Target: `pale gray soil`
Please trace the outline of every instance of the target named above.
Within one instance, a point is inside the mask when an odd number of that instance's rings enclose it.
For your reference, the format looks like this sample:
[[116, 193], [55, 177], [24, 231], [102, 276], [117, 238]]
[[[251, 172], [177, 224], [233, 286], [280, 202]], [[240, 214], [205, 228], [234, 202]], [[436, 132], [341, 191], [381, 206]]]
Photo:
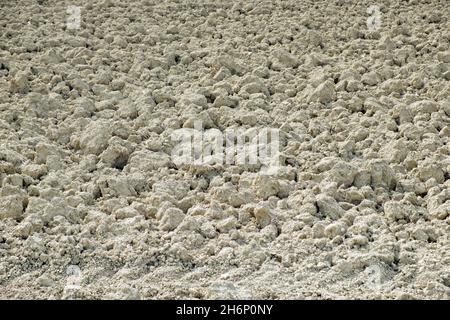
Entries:
[[[72, 0], [0, 0], [0, 298], [169, 299], [189, 298], [398, 299], [450, 299], [450, 23], [450, 8], [448, 0], [312, 1], [252, 1]], [[177, 166], [170, 158], [174, 143], [170, 138], [175, 129], [191, 127], [197, 118], [208, 128], [223, 130], [230, 127], [272, 127], [281, 129], [282, 167], [274, 177], [261, 174], [258, 166], [221, 165]], [[73, 30], [66, 27], [67, 5], [81, 6], [81, 28]], [[379, 16], [366, 12], [371, 4], [380, 6]], [[367, 19], [379, 19], [379, 30], [372, 30]]]

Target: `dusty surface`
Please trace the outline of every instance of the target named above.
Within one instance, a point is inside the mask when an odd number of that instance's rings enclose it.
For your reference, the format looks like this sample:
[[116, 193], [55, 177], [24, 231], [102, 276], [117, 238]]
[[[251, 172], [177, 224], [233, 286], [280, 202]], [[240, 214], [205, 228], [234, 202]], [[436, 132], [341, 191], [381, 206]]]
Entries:
[[[223, 1], [9, 0], [0, 2], [0, 298], [107, 298], [130, 299], [209, 298], [293, 298], [297, 299], [338, 298], [417, 298], [450, 299], [450, 50], [449, 1], [378, 1], [380, 24], [378, 31], [367, 26], [369, 4], [364, 1]], [[194, 119], [201, 119], [207, 128], [250, 127], [274, 127], [282, 130], [283, 169], [270, 178], [259, 173], [258, 166], [176, 166], [171, 160], [171, 132], [182, 127], [191, 128]], [[81, 29], [67, 29], [67, 5], [81, 6]]]

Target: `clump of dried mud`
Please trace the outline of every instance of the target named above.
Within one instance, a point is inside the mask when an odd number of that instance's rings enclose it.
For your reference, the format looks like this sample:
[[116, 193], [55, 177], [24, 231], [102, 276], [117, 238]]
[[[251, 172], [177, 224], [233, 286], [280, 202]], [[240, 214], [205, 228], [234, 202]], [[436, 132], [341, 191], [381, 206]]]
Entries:
[[[326, 1], [210, 1], [26, 0], [0, 3], [0, 298], [109, 298], [126, 299], [221, 298], [295, 299], [336, 298], [421, 298], [450, 299], [450, 50], [449, 4], [446, 0], [378, 1], [380, 24], [377, 31], [367, 24], [369, 3], [354, 0]], [[219, 165], [175, 166], [170, 157], [174, 145], [170, 135], [179, 128], [189, 128], [199, 118], [207, 128], [223, 130], [230, 127], [273, 127], [281, 129], [282, 168], [273, 177], [260, 174], [258, 166]], [[80, 29], [67, 28], [68, 5], [81, 7]]]

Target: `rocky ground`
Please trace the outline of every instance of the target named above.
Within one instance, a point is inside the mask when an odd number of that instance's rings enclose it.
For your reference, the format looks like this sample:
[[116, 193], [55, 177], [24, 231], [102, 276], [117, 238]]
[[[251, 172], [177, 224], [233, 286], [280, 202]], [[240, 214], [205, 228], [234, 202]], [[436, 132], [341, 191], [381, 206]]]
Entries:
[[[178, 299], [182, 298], [317, 299], [450, 299], [450, 8], [448, 0], [378, 0], [368, 12], [371, 2], [351, 0], [296, 1], [81, 0], [0, 0], [0, 298], [79, 299]], [[273, 177], [262, 174], [258, 165], [175, 165], [170, 157], [175, 144], [170, 135], [179, 128], [191, 128], [199, 118], [207, 129], [246, 128], [280, 128], [282, 166]], [[81, 7], [80, 29], [68, 27], [68, 5]]]

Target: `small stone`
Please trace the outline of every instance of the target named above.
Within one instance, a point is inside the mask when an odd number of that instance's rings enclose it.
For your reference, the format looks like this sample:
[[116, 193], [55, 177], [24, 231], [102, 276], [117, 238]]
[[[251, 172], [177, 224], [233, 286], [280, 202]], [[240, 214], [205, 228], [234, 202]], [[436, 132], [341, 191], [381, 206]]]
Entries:
[[325, 104], [333, 101], [336, 100], [336, 94], [334, 84], [329, 80], [327, 80], [312, 91], [308, 97], [308, 102], [318, 102], [323, 103]]
[[366, 236], [360, 235], [356, 235], [349, 239], [348, 243], [351, 247], [358, 246], [362, 246], [367, 244], [368, 243], [368, 239]]
[[445, 63], [450, 63], [450, 53], [448, 50], [444, 52], [439, 52], [437, 55], [438, 60]]
[[37, 280], [38, 284], [41, 286], [45, 287], [49, 287], [53, 286], [55, 282], [48, 276], [46, 275], [41, 275]]
[[285, 50], [277, 50], [275, 53], [274, 57], [276, 61], [275, 63], [278, 63], [284, 67], [293, 68], [298, 67], [299, 63], [298, 59], [293, 55]]
[[397, 201], [387, 201], [384, 205], [384, 212], [387, 218], [391, 221], [403, 220], [408, 221], [416, 221], [418, 218], [418, 210], [414, 206]]
[[432, 218], [440, 220], [445, 220], [449, 215], [450, 217], [450, 202], [448, 202], [446, 203], [441, 205], [435, 208], [431, 209], [429, 213]]
[[140, 214], [137, 210], [131, 207], [124, 207], [126, 208], [121, 208], [117, 209], [114, 213], [117, 219], [122, 219], [131, 218], [137, 216], [141, 215]]
[[319, 208], [319, 211], [326, 216], [331, 218], [332, 220], [336, 220], [343, 216], [345, 212], [339, 205], [335, 199], [327, 195], [321, 194], [316, 197], [316, 201]]
[[426, 231], [420, 228], [416, 228], [411, 234], [413, 238], [413, 239], [421, 241], [427, 241], [429, 237]]
[[17, 195], [8, 195], [10, 196], [6, 196], [0, 197], [0, 220], [8, 218], [18, 219], [22, 217], [24, 208], [23, 205], [23, 198]]
[[272, 220], [269, 207], [263, 206], [257, 205], [254, 210], [254, 214], [256, 219], [256, 221], [259, 226], [259, 227], [263, 228], [268, 225], [272, 222]]
[[338, 161], [332, 168], [330, 171], [325, 173], [328, 176], [339, 186], [343, 185], [344, 187], [348, 187], [352, 185], [354, 181], [355, 177], [357, 173], [357, 168], [350, 164], [342, 161]]
[[90, 154], [99, 155], [107, 147], [109, 138], [111, 137], [112, 132], [110, 124], [106, 121], [101, 120], [91, 122], [85, 129], [82, 134], [79, 143], [80, 147], [84, 152], [86, 154]]
[[420, 180], [424, 182], [432, 178], [433, 178], [439, 183], [443, 183], [445, 178], [444, 177], [444, 173], [442, 169], [438, 164], [430, 162], [426, 163], [422, 163], [420, 166], [419, 164], [418, 176]]
[[436, 103], [432, 101], [426, 100], [421, 100], [423, 101], [418, 101], [411, 104], [408, 109], [410, 109], [411, 110], [413, 114], [423, 113], [427, 113], [429, 114], [438, 111], [438, 107]]
[[48, 170], [47, 166], [45, 165], [32, 164], [28, 164], [22, 167], [22, 173], [31, 177], [34, 179], [38, 179], [47, 174]]
[[325, 235], [332, 239], [338, 236], [342, 236], [345, 235], [347, 229], [347, 225], [345, 223], [341, 222], [334, 222], [327, 226], [324, 231]]
[[207, 100], [205, 96], [201, 94], [197, 93], [185, 93], [180, 101], [188, 105], [191, 104], [202, 107], [207, 107]]
[[265, 200], [271, 196], [277, 195], [280, 190], [280, 186], [278, 180], [268, 175], [258, 174], [252, 183], [252, 187], [255, 192], [257, 196]]
[[218, 222], [216, 225], [217, 230], [218, 230], [222, 233], [226, 233], [236, 228], [237, 223], [237, 219], [234, 217], [229, 217]]
[[160, 222], [160, 229], [164, 231], [170, 231], [174, 230], [177, 226], [181, 224], [184, 219], [185, 215], [182, 210], [181, 210], [177, 208], [169, 208], [161, 207], [158, 212], [157, 214], [157, 218], [159, 218]]
[[363, 75], [361, 79], [362, 83], [367, 85], [372, 86], [376, 85], [381, 82], [381, 79], [377, 72], [372, 71]]
[[29, 88], [28, 79], [27, 75], [24, 73], [18, 73], [15, 78], [10, 81], [10, 85], [9, 90], [12, 93], [18, 93], [25, 94], [29, 92]]
[[371, 183], [374, 188], [380, 187], [385, 188], [392, 189], [396, 186], [396, 181], [395, 174], [392, 168], [388, 165], [386, 161], [375, 159], [369, 162], [367, 166], [371, 176]]

